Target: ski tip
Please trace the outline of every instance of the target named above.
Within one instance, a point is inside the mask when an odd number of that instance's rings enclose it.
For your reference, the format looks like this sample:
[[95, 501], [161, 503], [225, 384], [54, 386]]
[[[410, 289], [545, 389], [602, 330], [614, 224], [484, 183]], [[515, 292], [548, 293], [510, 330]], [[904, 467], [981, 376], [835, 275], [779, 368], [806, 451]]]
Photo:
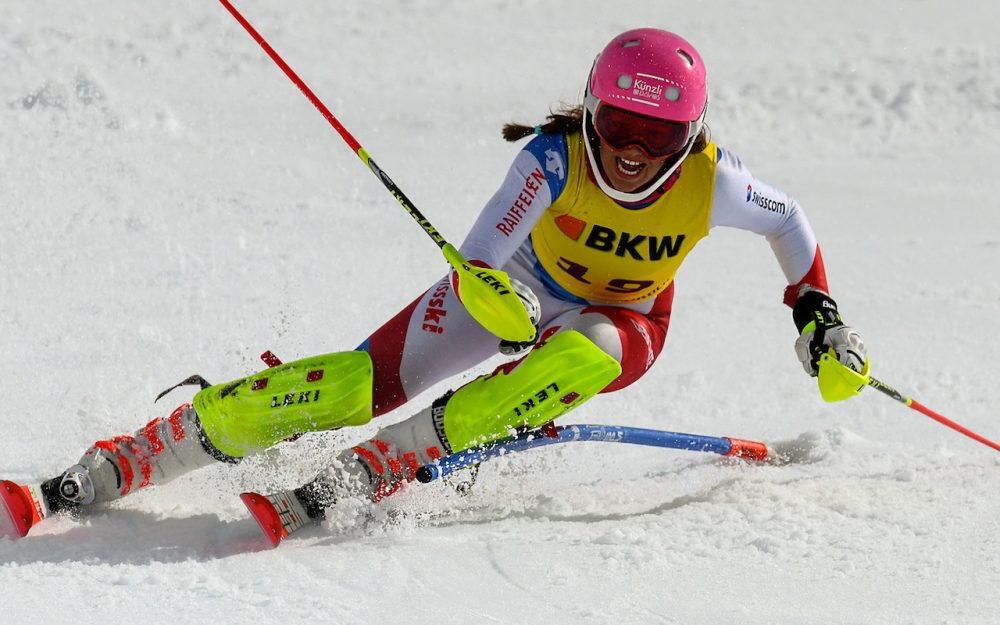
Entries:
[[0, 538], [18, 539], [25, 537], [33, 524], [35, 516], [32, 504], [22, 486], [9, 480], [0, 482]]
[[276, 509], [266, 497], [260, 494], [252, 492], [248, 492], [240, 495], [242, 501], [258, 524], [260, 528], [272, 547], [277, 547], [281, 540], [288, 535], [283, 525], [280, 517]]

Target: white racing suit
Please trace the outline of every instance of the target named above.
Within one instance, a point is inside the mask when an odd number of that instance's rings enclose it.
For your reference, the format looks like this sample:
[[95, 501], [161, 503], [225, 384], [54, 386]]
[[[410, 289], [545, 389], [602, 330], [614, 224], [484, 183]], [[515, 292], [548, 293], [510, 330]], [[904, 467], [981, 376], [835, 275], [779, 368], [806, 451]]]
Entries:
[[[673, 178], [641, 205], [625, 205], [609, 199], [594, 182], [579, 135], [542, 135], [533, 138], [517, 155], [500, 188], [488, 202], [460, 249], [465, 259], [501, 269], [533, 290], [541, 304], [540, 336], [574, 329], [620, 364], [621, 371], [602, 391], [616, 391], [636, 381], [650, 368], [664, 346], [672, 306], [674, 274], [694, 245], [715, 227], [735, 227], [765, 236], [787, 279], [785, 302], [791, 307], [801, 284], [828, 291], [820, 251], [806, 216], [793, 198], [753, 176], [735, 155], [710, 143], [704, 152], [689, 155]], [[377, 330], [357, 348], [371, 354], [372, 416], [382, 415], [408, 402], [430, 386], [473, 368], [496, 354], [498, 339], [475, 322], [457, 298], [453, 274], [442, 278]], [[452, 451], [442, 426], [443, 400], [404, 421], [384, 428], [372, 439], [345, 451], [332, 469], [299, 490], [279, 495], [296, 517], [317, 517], [349, 483], [377, 498], [395, 491], [420, 465]], [[181, 439], [169, 419], [151, 424], [131, 437], [98, 443], [81, 460], [82, 467], [91, 471], [96, 501], [108, 501], [151, 483], [161, 483], [220, 457], [209, 440], [190, 430], [196, 421], [184, 420]]]

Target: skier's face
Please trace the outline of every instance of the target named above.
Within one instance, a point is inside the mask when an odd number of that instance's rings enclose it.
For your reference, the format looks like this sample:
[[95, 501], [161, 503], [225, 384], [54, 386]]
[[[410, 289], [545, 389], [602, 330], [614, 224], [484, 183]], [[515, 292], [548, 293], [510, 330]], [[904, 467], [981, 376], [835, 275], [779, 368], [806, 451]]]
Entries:
[[600, 162], [607, 181], [615, 190], [627, 193], [634, 192], [651, 182], [658, 173], [667, 157], [656, 159], [650, 158], [638, 146], [632, 145], [618, 151], [602, 140], [600, 144]]

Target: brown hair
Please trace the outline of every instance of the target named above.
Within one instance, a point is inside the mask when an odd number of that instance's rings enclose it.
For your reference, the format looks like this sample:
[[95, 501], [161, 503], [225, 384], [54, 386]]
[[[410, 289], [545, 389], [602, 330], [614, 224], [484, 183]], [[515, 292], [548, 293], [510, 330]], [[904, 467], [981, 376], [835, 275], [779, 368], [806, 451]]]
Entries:
[[[582, 131], [584, 120], [584, 107], [580, 105], [574, 105], [562, 104], [558, 110], [550, 112], [544, 123], [534, 127], [511, 122], [504, 125], [502, 129], [502, 135], [508, 142], [514, 142], [534, 134], [548, 133], [557, 134], [569, 134]], [[710, 140], [710, 131], [707, 124], [703, 124], [702, 128], [691, 149], [691, 153], [697, 153], [704, 150]]]

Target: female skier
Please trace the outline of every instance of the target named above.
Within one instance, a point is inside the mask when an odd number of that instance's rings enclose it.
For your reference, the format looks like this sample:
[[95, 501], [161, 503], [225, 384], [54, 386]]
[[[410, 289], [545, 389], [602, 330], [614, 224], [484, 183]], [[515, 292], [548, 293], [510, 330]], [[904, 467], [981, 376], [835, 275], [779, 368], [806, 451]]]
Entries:
[[[858, 333], [843, 323], [831, 298], [817, 241], [801, 208], [788, 194], [754, 177], [734, 154], [710, 142], [705, 122], [708, 100], [705, 66], [694, 46], [675, 34], [645, 27], [616, 36], [597, 57], [587, 81], [583, 105], [550, 115], [546, 123], [533, 128], [509, 123], [502, 132], [509, 142], [535, 135], [516, 157], [502, 185], [484, 208], [460, 250], [472, 265], [503, 270], [519, 298], [537, 329], [537, 342], [500, 341], [500, 351], [507, 356], [527, 355], [436, 399], [430, 406], [341, 453], [329, 469], [301, 488], [266, 496], [246, 493], [244, 500], [274, 543], [324, 513], [339, 498], [360, 492], [378, 500], [398, 490], [426, 462], [507, 436], [512, 430], [539, 427], [601, 392], [617, 391], [635, 382], [651, 367], [663, 347], [670, 317], [675, 273], [694, 246], [715, 226], [731, 226], [766, 237], [789, 283], [783, 294], [799, 333], [794, 349], [806, 372], [819, 378], [826, 399], [844, 399], [860, 390], [851, 375], [867, 375], [868, 359]], [[378, 329], [354, 351], [324, 355], [272, 367], [250, 377], [213, 386], [194, 376], [203, 389], [166, 419], [155, 419], [134, 434], [96, 442], [71, 469], [39, 486], [21, 486], [4, 481], [0, 493], [9, 517], [8, 533], [23, 536], [34, 523], [55, 512], [82, 510], [215, 462], [236, 462], [252, 450], [266, 448], [298, 433], [359, 425], [402, 405], [433, 384], [471, 369], [496, 353], [498, 341], [465, 309], [453, 271]]]

